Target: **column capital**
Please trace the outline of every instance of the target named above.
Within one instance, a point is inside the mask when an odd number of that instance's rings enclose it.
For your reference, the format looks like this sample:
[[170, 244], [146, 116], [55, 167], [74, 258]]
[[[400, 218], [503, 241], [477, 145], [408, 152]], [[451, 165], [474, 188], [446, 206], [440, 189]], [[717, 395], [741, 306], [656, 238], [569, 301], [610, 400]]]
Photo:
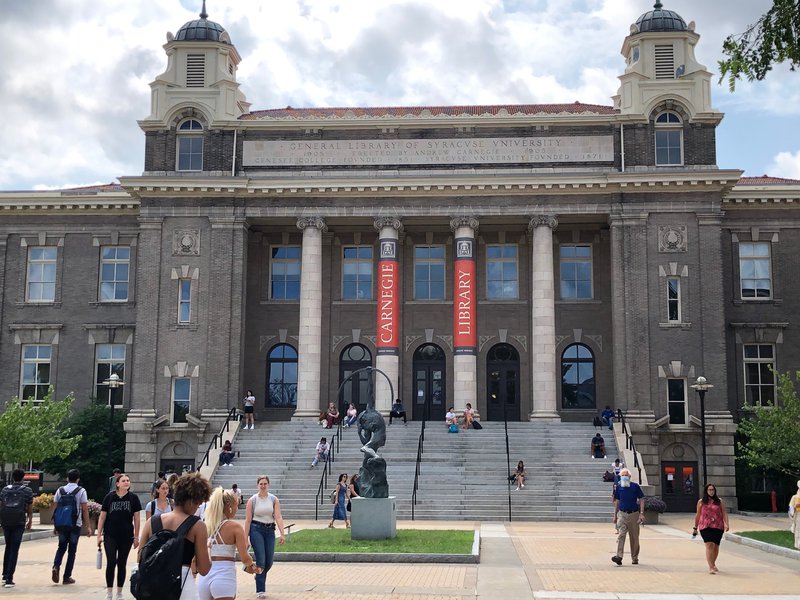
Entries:
[[475, 231], [479, 228], [479, 221], [477, 217], [473, 216], [465, 215], [452, 217], [450, 221], [450, 226], [453, 231], [457, 230], [460, 227], [469, 227]]
[[379, 233], [385, 227], [389, 227], [393, 228], [399, 232], [403, 231], [403, 225], [401, 219], [397, 217], [381, 216], [383, 217], [376, 217], [374, 220], [374, 227]]
[[296, 226], [301, 230], [304, 230], [309, 227], [315, 228], [320, 230], [324, 232], [327, 231], [327, 224], [322, 217], [317, 216], [315, 217], [304, 217], [298, 218]]
[[532, 232], [536, 227], [542, 226], [546, 226], [553, 230], [558, 226], [558, 221], [556, 217], [552, 215], [540, 214], [531, 216], [529, 221], [528, 230]]

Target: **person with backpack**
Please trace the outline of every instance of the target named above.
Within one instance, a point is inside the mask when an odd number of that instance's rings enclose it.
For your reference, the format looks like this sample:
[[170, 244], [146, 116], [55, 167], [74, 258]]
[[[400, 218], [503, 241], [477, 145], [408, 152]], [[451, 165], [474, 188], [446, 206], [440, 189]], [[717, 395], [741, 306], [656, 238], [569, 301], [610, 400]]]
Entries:
[[31, 530], [32, 524], [32, 508], [33, 494], [31, 489], [23, 482], [24, 476], [24, 471], [20, 469], [14, 469], [12, 473], [12, 483], [4, 487], [0, 492], [0, 525], [2, 525], [5, 542], [2, 575], [3, 588], [11, 588], [15, 586], [13, 579], [17, 563], [19, 551], [25, 529]]
[[153, 499], [146, 504], [145, 509], [145, 513], [146, 519], [150, 519], [153, 516], [166, 513], [171, 512], [173, 505], [172, 500], [168, 499], [169, 489], [169, 484], [163, 480], [159, 480], [160, 482], [158, 486], [154, 486], [153, 495], [152, 493]]
[[[68, 483], [57, 490], [54, 497], [55, 507], [53, 518], [53, 523], [59, 539], [58, 546], [51, 571], [51, 576], [53, 583], [59, 583], [60, 569], [65, 551], [68, 555], [61, 581], [64, 585], [76, 583], [72, 575], [82, 522], [89, 523], [88, 504], [88, 497], [86, 492], [78, 483], [81, 475], [77, 469], [71, 469], [67, 475]], [[91, 537], [92, 533], [91, 528], [87, 528], [87, 537]]]
[[138, 570], [131, 577], [131, 591], [137, 600], [196, 600], [196, 586], [192, 574], [208, 575], [211, 566], [208, 544], [208, 531], [204, 522], [194, 515], [199, 505], [208, 501], [212, 490], [208, 481], [196, 472], [187, 472], [179, 477], [173, 486], [174, 508], [172, 512], [155, 516], [144, 524], [141, 534], [141, 542], [138, 555]]
[[138, 548], [139, 536], [141, 503], [137, 495], [130, 492], [130, 478], [121, 472], [117, 477], [114, 491], [107, 494], [102, 503], [102, 507], [98, 523], [98, 550], [102, 544], [105, 550], [106, 562], [105, 576], [107, 591], [106, 600], [111, 600], [113, 595], [114, 575], [116, 569], [117, 576], [117, 600], [122, 600], [122, 592], [126, 579], [126, 562], [132, 546]]
[[285, 544], [284, 527], [280, 503], [277, 497], [269, 491], [269, 479], [267, 475], [258, 475], [257, 480], [258, 492], [249, 499], [246, 506], [246, 516], [244, 530], [255, 553], [256, 564], [263, 571], [255, 576], [256, 592], [256, 598], [261, 599], [266, 598], [265, 588], [266, 576], [273, 565], [276, 527], [280, 538], [280, 544]]

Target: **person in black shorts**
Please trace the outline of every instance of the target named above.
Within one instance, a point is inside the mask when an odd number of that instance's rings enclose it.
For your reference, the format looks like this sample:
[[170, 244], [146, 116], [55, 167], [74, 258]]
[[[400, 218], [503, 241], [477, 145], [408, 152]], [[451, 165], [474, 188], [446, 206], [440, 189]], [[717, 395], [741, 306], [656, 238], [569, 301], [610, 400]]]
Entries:
[[243, 400], [244, 411], [245, 415], [245, 424], [244, 429], [254, 429], [254, 408], [256, 400], [253, 394], [252, 390], [248, 390]]

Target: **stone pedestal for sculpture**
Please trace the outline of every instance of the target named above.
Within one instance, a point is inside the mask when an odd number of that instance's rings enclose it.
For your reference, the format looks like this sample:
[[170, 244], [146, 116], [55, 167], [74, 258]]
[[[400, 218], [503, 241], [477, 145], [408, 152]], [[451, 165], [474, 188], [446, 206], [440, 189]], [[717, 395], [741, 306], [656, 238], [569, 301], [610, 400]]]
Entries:
[[351, 500], [352, 509], [351, 514], [351, 539], [391, 539], [396, 537], [396, 497], [380, 498], [368, 498], [358, 497]]

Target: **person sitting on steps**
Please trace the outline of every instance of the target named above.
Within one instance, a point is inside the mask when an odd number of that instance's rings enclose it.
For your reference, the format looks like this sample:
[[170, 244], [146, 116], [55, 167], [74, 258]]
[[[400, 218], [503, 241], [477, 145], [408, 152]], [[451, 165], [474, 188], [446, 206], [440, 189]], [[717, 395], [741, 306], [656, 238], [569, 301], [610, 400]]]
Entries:
[[464, 429], [469, 429], [472, 424], [474, 420], [474, 410], [470, 403], [466, 403], [465, 410], [464, 408], [462, 420]]
[[389, 416], [389, 425], [392, 425], [392, 418], [400, 418], [402, 417], [404, 424], [407, 424], [406, 413], [403, 405], [401, 400], [397, 398], [392, 405], [391, 410]]
[[524, 462], [520, 459], [513, 475], [513, 481], [516, 485], [515, 492], [525, 487], [526, 471], [525, 472]]
[[311, 464], [311, 468], [315, 468], [320, 460], [327, 461], [329, 453], [329, 446], [326, 437], [322, 437], [320, 441], [317, 444], [315, 450], [315, 456]]
[[603, 438], [599, 432], [597, 432], [591, 441], [591, 454], [592, 458], [606, 458], [605, 444]]

